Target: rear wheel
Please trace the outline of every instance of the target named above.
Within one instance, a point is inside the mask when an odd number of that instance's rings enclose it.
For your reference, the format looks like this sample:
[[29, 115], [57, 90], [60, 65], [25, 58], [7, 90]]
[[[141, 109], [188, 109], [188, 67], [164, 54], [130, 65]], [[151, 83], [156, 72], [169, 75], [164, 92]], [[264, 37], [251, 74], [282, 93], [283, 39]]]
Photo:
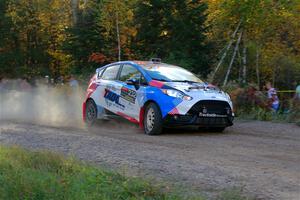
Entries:
[[97, 118], [97, 107], [94, 101], [92, 100], [88, 100], [86, 103], [86, 104], [85, 121], [88, 126], [92, 126], [95, 122]]
[[144, 118], [144, 123], [143, 121], [145, 134], [150, 135], [157, 135], [161, 134], [163, 125], [162, 122], [162, 118], [160, 110], [158, 106], [154, 103], [150, 103], [146, 108]]

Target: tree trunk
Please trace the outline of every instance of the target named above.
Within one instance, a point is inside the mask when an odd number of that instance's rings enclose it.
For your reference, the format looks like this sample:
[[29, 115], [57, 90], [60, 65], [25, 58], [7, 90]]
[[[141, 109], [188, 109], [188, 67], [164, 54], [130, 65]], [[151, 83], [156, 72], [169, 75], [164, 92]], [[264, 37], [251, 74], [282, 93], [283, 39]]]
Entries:
[[243, 30], [241, 30], [241, 32], [237, 41], [236, 44], [231, 60], [226, 74], [223, 84], [223, 87], [226, 86], [228, 80], [229, 74], [230, 74], [233, 63], [236, 56], [236, 55], [239, 45], [243, 32]]
[[71, 0], [71, 6], [72, 10], [73, 22], [74, 25], [77, 24], [78, 20], [78, 8], [79, 0]]
[[276, 75], [277, 71], [280, 67], [279, 66], [275, 66], [275, 68], [273, 72], [273, 75], [272, 86], [275, 87], [276, 79]]
[[260, 88], [260, 80], [259, 65], [259, 52], [257, 48], [256, 53], [256, 72], [257, 80], [258, 88]]
[[225, 51], [222, 56], [214, 71], [211, 79], [213, 79], [210, 81], [213, 81], [215, 75], [219, 68], [223, 62], [227, 54], [227, 53], [231, 46], [238, 31], [240, 27], [242, 21], [241, 19], [238, 25], [233, 33], [231, 37], [231, 39], [228, 44], [225, 50]]
[[246, 71], [247, 57], [247, 51], [246, 46], [244, 41], [243, 54], [243, 79], [242, 83], [245, 84], [246, 82]]
[[88, 0], [84, 0], [84, 6], [86, 6], [88, 2]]
[[242, 60], [241, 56], [240, 49], [239, 47], [237, 53], [239, 65], [238, 76], [238, 83], [241, 84], [242, 76], [242, 62], [241, 58]]
[[120, 38], [119, 23], [119, 19], [118, 12], [116, 12], [116, 27], [117, 35], [118, 49], [118, 61], [121, 61], [121, 46], [120, 42], [121, 44]]

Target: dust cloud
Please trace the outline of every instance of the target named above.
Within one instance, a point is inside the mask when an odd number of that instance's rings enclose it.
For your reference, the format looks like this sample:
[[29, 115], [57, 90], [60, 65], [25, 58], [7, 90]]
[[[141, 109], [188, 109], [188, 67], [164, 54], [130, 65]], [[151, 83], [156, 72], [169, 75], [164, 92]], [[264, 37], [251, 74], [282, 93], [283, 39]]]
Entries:
[[[0, 121], [7, 121], [14, 120], [12, 121], [35, 123], [52, 126], [67, 127], [83, 127], [82, 116], [82, 104], [84, 97], [84, 89], [72, 88], [68, 84], [56, 86], [40, 85], [34, 87], [27, 87], [26, 89], [20, 88], [15, 89], [12, 87], [10, 88], [0, 87]], [[10, 80], [10, 85], [16, 84], [17, 80]]]

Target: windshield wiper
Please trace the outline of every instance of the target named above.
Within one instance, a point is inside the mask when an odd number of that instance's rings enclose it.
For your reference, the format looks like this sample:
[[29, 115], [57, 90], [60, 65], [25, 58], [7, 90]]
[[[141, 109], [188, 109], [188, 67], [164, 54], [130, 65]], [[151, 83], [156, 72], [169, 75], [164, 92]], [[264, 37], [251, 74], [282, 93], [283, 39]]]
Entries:
[[193, 83], [200, 83], [198, 82], [186, 80], [172, 80], [172, 82], [180, 82]]
[[156, 78], [151, 78], [154, 80], [166, 82], [169, 82], [169, 80]]

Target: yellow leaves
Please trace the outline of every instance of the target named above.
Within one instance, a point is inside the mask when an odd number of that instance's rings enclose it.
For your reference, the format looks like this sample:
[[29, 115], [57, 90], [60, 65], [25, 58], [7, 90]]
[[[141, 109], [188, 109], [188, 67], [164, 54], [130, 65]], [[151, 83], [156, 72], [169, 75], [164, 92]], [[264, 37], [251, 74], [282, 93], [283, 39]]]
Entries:
[[86, 9], [87, 7], [87, 0], [82, 0], [84, 1], [79, 1], [79, 9], [82, 10]]
[[168, 35], [168, 31], [167, 30], [163, 30], [160, 35], [161, 36], [167, 36]]
[[256, 51], [256, 47], [260, 52], [260, 56], [259, 60], [261, 73], [262, 77], [273, 78], [274, 67], [278, 65], [277, 62], [280, 58], [286, 58], [300, 61], [300, 1], [286, 1], [264, 0], [205, 0], [208, 5], [208, 11], [207, 9], [208, 19], [207, 24], [211, 27], [207, 35], [210, 41], [213, 41], [220, 45], [219, 48], [219, 52], [223, 48], [225, 44], [229, 42], [230, 37], [239, 21], [239, 20], [243, 19], [242, 27], [244, 35], [243, 37], [244, 43], [241, 45], [245, 45], [248, 49], [247, 58], [247, 67], [251, 68], [256, 65], [256, 61], [255, 57], [251, 54], [249, 46], [251, 43], [255, 44], [252, 54]]

